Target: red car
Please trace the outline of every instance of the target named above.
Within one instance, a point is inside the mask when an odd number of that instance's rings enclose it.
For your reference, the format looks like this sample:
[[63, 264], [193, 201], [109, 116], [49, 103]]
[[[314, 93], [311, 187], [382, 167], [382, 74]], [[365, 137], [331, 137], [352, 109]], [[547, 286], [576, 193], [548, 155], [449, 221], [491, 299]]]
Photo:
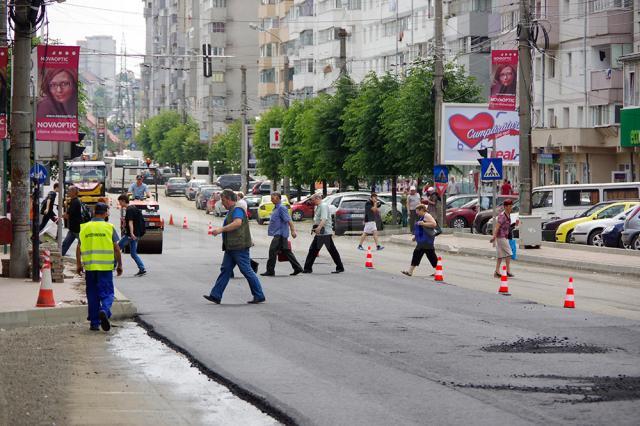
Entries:
[[[459, 208], [447, 209], [446, 220], [449, 227], [458, 229], [471, 227], [479, 210], [478, 209], [478, 200], [474, 199], [466, 204]], [[490, 209], [493, 207], [493, 200], [491, 196], [482, 196], [481, 201], [482, 211]], [[502, 205], [502, 203], [506, 198], [517, 199], [517, 196], [498, 196], [498, 206]]]
[[309, 196], [304, 199], [296, 203], [291, 206], [292, 212], [291, 216], [294, 221], [300, 221], [304, 218], [312, 218], [314, 213], [314, 205], [311, 200]]

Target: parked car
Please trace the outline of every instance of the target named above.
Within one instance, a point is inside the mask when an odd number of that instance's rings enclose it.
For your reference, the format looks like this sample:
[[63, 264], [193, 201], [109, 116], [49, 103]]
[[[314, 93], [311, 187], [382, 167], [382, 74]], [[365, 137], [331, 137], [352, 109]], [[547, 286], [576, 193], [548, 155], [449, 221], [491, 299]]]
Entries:
[[216, 192], [220, 192], [222, 190], [218, 186], [210, 185], [202, 185], [199, 189], [195, 198], [196, 209], [201, 210], [206, 210], [206, 204], [209, 198]]
[[261, 201], [262, 196], [247, 196], [244, 198], [247, 203], [248, 211], [248, 217], [249, 219], [253, 219], [258, 217], [258, 211], [259, 205]]
[[[473, 222], [473, 230], [475, 233], [489, 235], [492, 233], [493, 229], [491, 220], [493, 216], [493, 209], [485, 210], [477, 213]], [[512, 211], [512, 215], [519, 212], [519, 199], [514, 199]], [[496, 210], [498, 214], [501, 214], [504, 210], [503, 204], [504, 200], [502, 202]]]
[[231, 189], [235, 191], [239, 191], [241, 186], [241, 174], [225, 174], [219, 176], [216, 181], [217, 185], [224, 189]]
[[343, 235], [348, 231], [362, 231], [364, 228], [365, 208], [366, 198], [358, 197], [343, 197], [335, 214], [333, 226], [336, 235]]
[[552, 221], [546, 222], [543, 226], [542, 231], [542, 235], [543, 241], [556, 242], [555, 234], [559, 226], [571, 220], [578, 218], [590, 216], [594, 212], [598, 210], [602, 207], [611, 204], [613, 201], [599, 203], [591, 207], [586, 209], [584, 212], [578, 213], [573, 217], [569, 218], [557, 219]]
[[465, 194], [463, 195], [457, 195], [451, 196], [446, 198], [447, 206], [447, 210], [453, 208], [459, 208], [471, 201], [478, 198], [478, 194]]
[[[489, 195], [480, 197], [481, 208], [478, 207], [478, 199], [476, 198], [459, 208], [453, 208], [447, 210], [445, 219], [450, 228], [455, 228], [460, 229], [470, 227], [474, 222], [477, 213], [480, 211], [488, 210], [493, 208], [493, 198]], [[518, 196], [506, 195], [497, 197], [497, 205], [500, 207], [506, 198], [516, 200]]]
[[628, 215], [624, 223], [623, 230], [621, 236], [622, 244], [636, 250], [640, 250], [640, 206], [638, 206]]
[[634, 209], [632, 208], [621, 213], [612, 218], [599, 219], [586, 222], [579, 224], [574, 228], [571, 241], [572, 243], [592, 245], [600, 247], [604, 245], [601, 234], [604, 228], [620, 223], [624, 223], [626, 216]]
[[181, 195], [185, 195], [187, 184], [186, 178], [180, 177], [173, 177], [168, 180], [165, 187], [165, 193], [164, 191], [165, 196], [171, 196], [177, 194]]
[[308, 197], [292, 205], [292, 214], [291, 216], [294, 221], [300, 221], [306, 218], [312, 218], [314, 214], [314, 205], [312, 201], [310, 195]]
[[186, 198], [191, 201], [193, 201], [200, 186], [204, 185], [206, 183], [204, 180], [200, 179], [192, 179], [192, 180], [188, 182], [185, 193]]
[[[258, 214], [257, 218], [258, 224], [262, 225], [266, 221], [268, 221], [272, 212], [274, 208], [274, 205], [271, 201], [270, 195], [264, 195], [261, 199], [258, 209]], [[288, 209], [291, 216], [291, 208], [290, 204], [286, 195], [282, 195], [281, 201]]]
[[165, 184], [168, 180], [169, 179], [173, 177], [177, 177], [176, 171], [172, 168], [168, 166], [163, 166], [165, 167], [158, 167], [157, 171], [159, 180], [158, 181], [159, 184]]
[[628, 202], [616, 202], [602, 207], [594, 212], [590, 215], [574, 219], [564, 223], [559, 226], [556, 232], [556, 242], [565, 243], [571, 241], [573, 231], [578, 224], [593, 220], [612, 218], [626, 210], [627, 210], [639, 203], [637, 202], [626, 201]]
[[602, 239], [604, 247], [621, 248], [629, 248], [629, 246], [624, 245], [622, 241], [622, 232], [624, 228], [624, 221], [615, 225], [604, 228], [601, 234]]

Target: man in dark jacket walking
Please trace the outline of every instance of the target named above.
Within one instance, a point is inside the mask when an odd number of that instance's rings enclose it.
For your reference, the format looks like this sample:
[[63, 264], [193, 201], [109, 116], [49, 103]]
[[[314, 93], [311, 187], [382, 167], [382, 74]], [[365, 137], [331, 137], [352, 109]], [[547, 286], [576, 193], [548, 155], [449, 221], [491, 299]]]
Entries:
[[286, 206], [281, 203], [281, 194], [274, 191], [271, 195], [271, 202], [275, 205], [269, 220], [268, 235], [273, 237], [269, 249], [269, 255], [266, 272], [260, 275], [267, 276], [275, 276], [275, 271], [276, 259], [279, 252], [283, 253], [293, 268], [293, 273], [290, 275], [296, 275], [304, 270], [289, 247], [288, 237], [296, 238], [297, 235]]
[[221, 195], [221, 202], [228, 211], [222, 227], [213, 228], [213, 236], [223, 235], [222, 247], [224, 254], [219, 276], [209, 295], [203, 295], [204, 298], [219, 305], [231, 275], [233, 268], [237, 265], [249, 284], [253, 298], [246, 303], [255, 304], [262, 303], [266, 300], [258, 277], [251, 267], [250, 256], [250, 249], [252, 243], [247, 213], [240, 207], [236, 206], [237, 196], [231, 189], [225, 189]]
[[56, 182], [53, 186], [53, 190], [49, 192], [46, 199], [45, 199], [43, 208], [41, 212], [43, 215], [40, 227], [41, 232], [46, 226], [50, 219], [54, 222], [57, 222], [55, 211], [55, 202], [58, 194], [59, 188], [59, 184]]

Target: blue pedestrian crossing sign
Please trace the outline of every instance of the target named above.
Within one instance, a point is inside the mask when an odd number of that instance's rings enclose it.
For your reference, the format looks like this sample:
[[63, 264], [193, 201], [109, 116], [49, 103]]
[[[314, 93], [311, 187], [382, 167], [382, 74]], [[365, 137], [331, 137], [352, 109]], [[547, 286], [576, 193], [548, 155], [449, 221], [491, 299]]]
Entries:
[[434, 169], [434, 182], [437, 183], [448, 183], [448, 170], [447, 166], [443, 165], [435, 165], [433, 171]]
[[503, 175], [503, 164], [501, 158], [485, 158], [480, 160], [481, 162], [481, 179], [484, 181], [501, 180]]
[[37, 163], [31, 167], [30, 172], [30, 177], [32, 180], [36, 180], [39, 184], [43, 184], [46, 180], [48, 175], [47, 169], [41, 164]]

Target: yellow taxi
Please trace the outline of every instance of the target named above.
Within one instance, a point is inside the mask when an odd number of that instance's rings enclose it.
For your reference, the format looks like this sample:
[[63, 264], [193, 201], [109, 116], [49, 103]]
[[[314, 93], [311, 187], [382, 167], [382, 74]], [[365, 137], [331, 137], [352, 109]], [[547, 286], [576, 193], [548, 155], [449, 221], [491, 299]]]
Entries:
[[557, 228], [555, 236], [556, 242], [563, 243], [571, 242], [571, 235], [574, 229], [578, 224], [599, 219], [609, 219], [625, 211], [638, 204], [638, 201], [622, 201], [606, 205], [595, 211], [589, 216], [577, 218], [566, 222], [562, 224]]
[[[257, 220], [258, 224], [262, 225], [266, 221], [268, 221], [272, 212], [274, 208], [274, 205], [271, 201], [271, 195], [266, 195], [261, 198], [258, 209], [258, 215]], [[288, 199], [286, 195], [282, 195], [281, 202], [288, 208], [289, 216], [292, 212], [291, 206]]]

